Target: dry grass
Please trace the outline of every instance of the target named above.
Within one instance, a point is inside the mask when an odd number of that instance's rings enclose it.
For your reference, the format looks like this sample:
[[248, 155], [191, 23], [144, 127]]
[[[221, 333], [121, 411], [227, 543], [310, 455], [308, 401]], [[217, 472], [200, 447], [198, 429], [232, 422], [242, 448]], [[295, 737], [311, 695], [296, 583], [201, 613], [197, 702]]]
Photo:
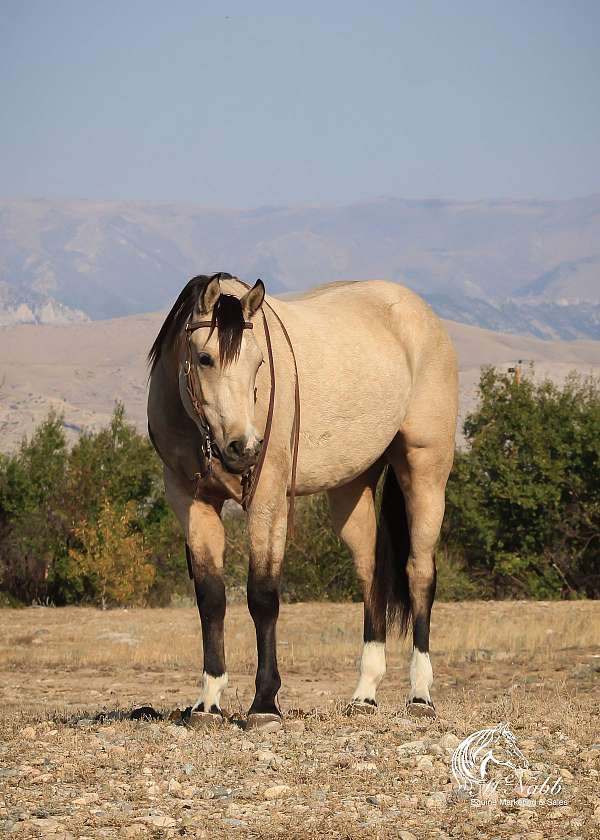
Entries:
[[[0, 669], [34, 669], [118, 667], [174, 669], [195, 667], [201, 659], [201, 642], [196, 608], [188, 607], [156, 610], [132, 609], [105, 611], [83, 608], [0, 610]], [[436, 604], [432, 621], [432, 645], [435, 656], [450, 665], [465, 658], [485, 658], [490, 653], [549, 661], [566, 650], [594, 646], [600, 637], [600, 607], [597, 602], [475, 602]], [[279, 656], [281, 669], [341, 669], [354, 666], [359, 650], [362, 627], [362, 605], [317, 603], [282, 605], [279, 624]], [[228, 608], [226, 636], [228, 665], [231, 672], [251, 673], [255, 666], [252, 622], [244, 605], [234, 604]], [[393, 668], [404, 660], [409, 644], [392, 639], [388, 655]]]
[[[319, 711], [306, 717], [304, 730], [277, 734], [244, 733], [232, 725], [211, 733], [197, 733], [165, 723], [73, 723], [74, 717], [92, 717], [98, 710], [149, 703], [165, 710], [195, 700], [201, 655], [198, 619], [194, 608], [102, 612], [83, 608], [0, 610], [0, 823], [16, 836], [109, 837], [190, 837], [387, 838], [406, 830], [418, 838], [463, 837], [559, 838], [596, 837], [600, 822], [599, 761], [597, 717], [600, 677], [600, 606], [594, 602], [437, 604], [433, 614], [433, 655], [438, 719], [432, 723], [406, 721], [400, 712], [407, 687], [407, 645], [391, 642], [388, 674], [380, 692], [381, 710], [375, 717], [347, 719], [341, 711], [354, 685], [361, 630], [361, 607], [353, 604], [283, 605], [280, 624], [280, 663], [283, 679], [281, 705]], [[494, 807], [477, 809], [453, 798], [448, 755], [436, 745], [448, 731], [460, 737], [507, 719], [534, 767], [549, 773], [562, 772], [567, 808]], [[252, 696], [255, 660], [253, 630], [244, 606], [229, 609], [227, 638], [230, 679], [229, 708], [245, 710]], [[420, 755], [402, 756], [397, 745], [419, 739], [431, 761], [419, 768]], [[279, 784], [288, 786], [280, 799], [265, 799], [265, 789]]]

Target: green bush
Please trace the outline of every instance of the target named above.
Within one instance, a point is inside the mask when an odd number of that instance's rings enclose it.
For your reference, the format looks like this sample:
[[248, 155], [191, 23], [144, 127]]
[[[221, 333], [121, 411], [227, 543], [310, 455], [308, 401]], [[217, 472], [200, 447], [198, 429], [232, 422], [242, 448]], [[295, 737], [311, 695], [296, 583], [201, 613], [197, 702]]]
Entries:
[[[67, 447], [61, 418], [52, 412], [29, 440], [24, 440], [15, 455], [0, 455], [0, 586], [5, 593], [24, 603], [36, 602], [62, 604], [103, 601], [101, 580], [89, 565], [81, 562], [82, 534], [92, 534], [108, 504], [117, 523], [127, 516], [128, 532], [122, 534], [123, 541], [141, 539], [152, 569], [152, 582], [143, 597], [147, 603], [168, 604], [172, 592], [187, 590], [185, 557], [179, 527], [166, 503], [162, 481], [162, 467], [149, 442], [126, 421], [123, 405], [117, 404], [109, 426], [96, 433], [84, 433], [70, 451]], [[107, 599], [112, 603], [127, 603], [132, 597], [128, 595]]]
[[600, 591], [600, 380], [571, 375], [562, 388], [547, 380], [537, 384], [531, 376], [519, 379], [491, 368], [483, 369], [479, 386], [480, 404], [466, 419], [463, 430], [469, 447], [457, 455], [448, 487], [446, 517], [443, 532], [444, 545], [458, 556], [482, 593], [490, 597], [526, 597], [530, 598], [599, 597]]

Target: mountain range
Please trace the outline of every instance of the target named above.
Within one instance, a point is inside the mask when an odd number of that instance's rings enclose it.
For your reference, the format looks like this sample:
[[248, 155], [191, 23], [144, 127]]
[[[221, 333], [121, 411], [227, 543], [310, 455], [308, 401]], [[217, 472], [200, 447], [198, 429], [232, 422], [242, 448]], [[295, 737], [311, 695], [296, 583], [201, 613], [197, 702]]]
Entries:
[[[97, 430], [107, 424], [117, 399], [125, 405], [128, 416], [141, 432], [146, 430], [147, 353], [162, 323], [165, 312], [69, 324], [17, 324], [0, 329], [0, 452], [14, 450], [24, 435], [30, 435], [52, 408], [61, 414], [68, 439], [72, 442], [84, 431]], [[447, 321], [446, 326], [458, 352], [460, 375], [460, 413], [462, 420], [477, 401], [481, 365], [491, 364], [502, 370], [514, 368], [521, 359], [523, 373], [529, 373], [529, 364], [533, 362], [535, 378], [546, 377], [561, 383], [573, 369], [583, 375], [600, 375], [600, 342], [591, 340], [559, 341], [511, 335]]]
[[61, 323], [113, 318], [163, 309], [170, 305], [189, 276], [223, 270], [251, 281], [261, 276], [271, 293], [277, 294], [339, 279], [387, 278], [404, 283], [423, 295], [442, 317], [492, 330], [551, 339], [600, 338], [600, 195], [566, 201], [454, 201], [383, 198], [342, 207], [314, 205], [231, 210], [192, 205], [33, 199], [0, 200], [0, 325], [23, 323]]

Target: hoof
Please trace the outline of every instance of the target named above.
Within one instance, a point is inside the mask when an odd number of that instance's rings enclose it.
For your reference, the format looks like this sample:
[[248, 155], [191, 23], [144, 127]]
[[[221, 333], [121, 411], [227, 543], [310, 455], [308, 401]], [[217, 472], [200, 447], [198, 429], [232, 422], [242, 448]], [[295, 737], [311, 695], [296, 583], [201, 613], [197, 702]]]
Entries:
[[282, 719], [279, 715], [271, 713], [253, 713], [248, 716], [245, 729], [247, 731], [254, 730], [267, 733], [272, 732], [277, 732], [283, 728], [283, 724]]
[[374, 715], [377, 711], [377, 705], [374, 701], [372, 702], [367, 701], [353, 700], [346, 708], [345, 712], [346, 716], [369, 715]]
[[221, 727], [225, 724], [226, 720], [223, 715], [215, 713], [196, 711], [191, 711], [187, 725], [194, 730], [203, 730]]
[[433, 702], [415, 698], [407, 702], [406, 710], [408, 714], [414, 717], [433, 719], [437, 717], [435, 709]]

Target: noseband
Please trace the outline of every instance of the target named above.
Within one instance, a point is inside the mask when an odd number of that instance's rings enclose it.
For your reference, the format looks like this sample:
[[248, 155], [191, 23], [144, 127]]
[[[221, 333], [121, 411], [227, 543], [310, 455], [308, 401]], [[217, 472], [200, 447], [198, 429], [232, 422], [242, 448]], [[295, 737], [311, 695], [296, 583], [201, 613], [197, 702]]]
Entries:
[[[288, 515], [288, 535], [292, 536], [294, 529], [294, 509], [300, 422], [300, 402], [298, 368], [292, 342], [286, 329], [279, 316], [271, 306], [265, 301], [261, 310], [268, 354], [271, 385], [268, 410], [262, 447], [256, 464], [244, 473], [241, 478], [242, 488], [242, 507], [247, 510], [254, 496], [266, 455], [272, 426], [275, 398], [275, 368], [269, 328], [263, 306], [268, 306], [278, 322], [291, 352], [295, 376], [295, 400], [291, 478]], [[196, 378], [192, 371], [192, 354], [191, 337], [194, 331], [202, 327], [215, 328], [213, 321], [190, 321], [185, 325], [186, 343], [186, 357], [183, 368], [186, 379], [186, 390], [198, 419], [202, 436], [200, 472], [196, 474], [196, 497], [200, 494], [200, 482], [212, 475], [212, 460], [214, 455], [222, 459], [196, 389]], [[245, 321], [242, 329], [253, 329], [253, 322]], [[246, 283], [236, 278], [246, 289], [250, 288]]]

